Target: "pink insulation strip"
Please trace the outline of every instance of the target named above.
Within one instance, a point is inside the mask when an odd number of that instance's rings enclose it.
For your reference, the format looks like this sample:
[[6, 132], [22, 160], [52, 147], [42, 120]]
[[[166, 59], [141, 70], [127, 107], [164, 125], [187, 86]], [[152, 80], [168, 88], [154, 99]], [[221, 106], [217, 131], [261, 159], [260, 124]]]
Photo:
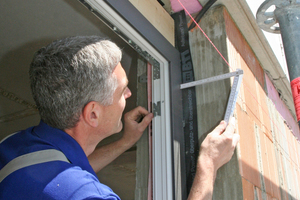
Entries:
[[[184, 6], [187, 10], [188, 12], [192, 14], [198, 12], [202, 9], [202, 5], [200, 4], [198, 0], [180, 0], [180, 1]], [[182, 7], [178, 1], [179, 0], [171, 0], [171, 6], [173, 11], [176, 12], [183, 10], [183, 8]]]

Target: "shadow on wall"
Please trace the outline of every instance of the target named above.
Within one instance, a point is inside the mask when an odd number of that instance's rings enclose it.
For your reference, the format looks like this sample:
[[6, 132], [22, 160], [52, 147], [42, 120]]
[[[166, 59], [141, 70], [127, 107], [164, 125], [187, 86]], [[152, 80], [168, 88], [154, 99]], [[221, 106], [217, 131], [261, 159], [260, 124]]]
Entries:
[[21, 91], [28, 90], [29, 78], [28, 73], [30, 64], [32, 60], [34, 53], [42, 47], [46, 45], [55, 40], [55, 38], [51, 39], [52, 38], [44, 38], [39, 40], [28, 42], [21, 46], [15, 49], [11, 50], [7, 53], [1, 57], [0, 62], [1, 69], [0, 70], [0, 86], [7, 88], [12, 87]]
[[[6, 135], [16, 131], [24, 129], [30, 126], [38, 124], [39, 120], [38, 112], [37, 112], [33, 98], [32, 98], [28, 73], [30, 64], [32, 60], [34, 53], [39, 49], [54, 40], [50, 38], [46, 38], [38, 40], [29, 42], [17, 48], [9, 51], [1, 57], [0, 62], [0, 90], [1, 88], [0, 97], [0, 127], [1, 133], [0, 137], [2, 138]], [[21, 123], [23, 118], [26, 123]]]
[[[295, 200], [300, 198], [292, 195], [290, 189], [285, 188], [287, 187], [286, 179], [282, 177], [281, 178], [282, 183], [276, 183], [265, 176], [263, 174], [247, 164], [246, 162], [240, 161], [240, 165], [242, 165], [242, 171], [247, 171], [248, 176], [249, 174], [259, 179], [259, 184], [255, 183], [247, 178], [243, 176], [242, 177], [242, 181], [243, 193], [244, 199], [280, 199], [284, 200], [286, 199], [290, 199]], [[295, 185], [292, 187], [295, 187], [295, 192], [298, 192], [298, 187], [297, 189]], [[278, 174], [273, 174], [273, 176], [280, 177], [280, 175]], [[298, 177], [293, 177], [296, 178]]]

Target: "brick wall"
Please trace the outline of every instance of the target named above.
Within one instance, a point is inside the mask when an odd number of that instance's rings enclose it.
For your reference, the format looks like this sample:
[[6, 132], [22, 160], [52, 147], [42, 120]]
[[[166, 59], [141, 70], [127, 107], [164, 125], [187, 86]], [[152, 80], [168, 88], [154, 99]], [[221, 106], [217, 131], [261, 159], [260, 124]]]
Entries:
[[[264, 66], [261, 66], [247, 41], [240, 32], [224, 7], [219, 6], [211, 9], [201, 20], [200, 25], [229, 63], [226, 70], [225, 65], [220, 57], [210, 45], [199, 30], [195, 29], [190, 34], [190, 40], [196, 79], [200, 79], [214, 75], [218, 75], [222, 72], [231, 71], [235, 71], [237, 67], [244, 70], [243, 81], [239, 95], [235, 112], [235, 116], [237, 119], [237, 131], [241, 137], [235, 156], [232, 161], [219, 170], [215, 186], [214, 199], [300, 199], [300, 195], [299, 191], [300, 185], [300, 157], [299, 128], [295, 119], [280, 97], [272, 83], [264, 71]], [[228, 93], [226, 83], [220, 83], [215, 85], [211, 84], [206, 90], [202, 88], [197, 89], [199, 136], [203, 135], [220, 120], [225, 109], [223, 104], [219, 103], [216, 99], [223, 99]], [[214, 104], [214, 106], [206, 106], [208, 97], [210, 100], [209, 105]], [[234, 172], [235, 176], [225, 176]], [[219, 90], [220, 87], [226, 89]], [[204, 113], [202, 108], [206, 108]], [[227, 186], [228, 182], [231, 186]]]
[[238, 121], [238, 132], [242, 138], [238, 149], [239, 153], [240, 174], [242, 178], [244, 199], [255, 199], [255, 197], [261, 199], [299, 199], [299, 184], [300, 178], [299, 169], [299, 143], [296, 136], [299, 136], [299, 129], [295, 120], [289, 110], [281, 100], [278, 93], [269, 78], [264, 72], [263, 68], [252, 51], [246, 40], [241, 34], [225, 9], [223, 13], [225, 19], [227, 38], [227, 43], [229, 55], [228, 58], [233, 69], [240, 67], [245, 71], [242, 88], [237, 105], [236, 114]]

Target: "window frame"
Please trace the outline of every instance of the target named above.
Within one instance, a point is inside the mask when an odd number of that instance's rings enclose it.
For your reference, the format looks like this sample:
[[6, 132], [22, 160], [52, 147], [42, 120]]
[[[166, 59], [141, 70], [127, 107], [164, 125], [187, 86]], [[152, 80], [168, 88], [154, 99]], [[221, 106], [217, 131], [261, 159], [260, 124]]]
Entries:
[[181, 69], [180, 56], [178, 50], [170, 44], [146, 18], [128, 1], [120, 0], [79, 0], [92, 12], [102, 19], [110, 27], [132, 46], [138, 46], [139, 53], [145, 53], [150, 55], [154, 60], [158, 62], [159, 74], [159, 78], [153, 78], [152, 83], [152, 103], [160, 102], [160, 113], [155, 116], [153, 120], [153, 137], [152, 141], [153, 169], [153, 199], [186, 199], [185, 174], [185, 163], [183, 126], [182, 109], [182, 96], [180, 88], [181, 80]]

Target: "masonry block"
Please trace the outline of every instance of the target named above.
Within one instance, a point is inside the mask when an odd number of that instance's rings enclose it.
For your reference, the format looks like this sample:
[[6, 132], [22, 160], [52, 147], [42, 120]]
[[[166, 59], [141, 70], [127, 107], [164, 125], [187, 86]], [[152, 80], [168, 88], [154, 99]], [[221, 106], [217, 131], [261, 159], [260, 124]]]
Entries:
[[252, 183], [243, 178], [242, 177], [243, 191], [244, 200], [251, 200], [255, 199], [255, 195], [254, 186]]
[[249, 116], [238, 107], [237, 108], [238, 127], [238, 131], [240, 135], [240, 156], [241, 168], [240, 170], [241, 176], [256, 186], [261, 187], [259, 172], [258, 168], [257, 155], [256, 142], [254, 128], [254, 124], [253, 120], [251, 120]]
[[[241, 136], [238, 150], [231, 161], [225, 166], [221, 168], [217, 175], [214, 194], [214, 199], [240, 199], [243, 195], [243, 199], [291, 199], [291, 197], [297, 197], [296, 189], [299, 171], [300, 147], [294, 136], [299, 133], [299, 128], [295, 129], [294, 125], [290, 125], [293, 117], [285, 107], [276, 89], [266, 75], [262, 67], [247, 42], [234, 23], [224, 7], [220, 6], [215, 6], [209, 10], [199, 23], [201, 27], [229, 63], [229, 67], [204, 36], [200, 30], [194, 29], [190, 34], [190, 43], [195, 73], [195, 79], [198, 80], [234, 71], [238, 68], [244, 70], [243, 82], [238, 97], [235, 113], [238, 122], [237, 131]], [[232, 80], [225, 80], [217, 83], [213, 83], [202, 86], [196, 87], [198, 116], [199, 136], [200, 142], [204, 136], [214, 128], [219, 122], [223, 118]], [[206, 116], [202, 113], [210, 113]], [[242, 190], [242, 195], [236, 195], [241, 193]], [[289, 172], [292, 168], [293, 172]]]

